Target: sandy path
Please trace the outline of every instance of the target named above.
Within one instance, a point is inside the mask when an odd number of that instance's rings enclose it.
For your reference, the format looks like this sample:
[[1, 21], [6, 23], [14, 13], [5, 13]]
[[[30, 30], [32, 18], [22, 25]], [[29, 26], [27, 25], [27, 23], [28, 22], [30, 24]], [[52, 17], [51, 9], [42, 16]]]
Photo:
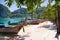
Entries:
[[22, 28], [20, 32], [19, 31], [19, 35], [20, 35], [24, 38], [26, 38], [23, 40], [58, 40], [55, 38], [56, 32], [54, 30], [50, 30], [46, 28], [40, 28], [36, 27], [39, 25], [30, 25], [23, 27], [25, 28], [25, 32], [26, 33], [22, 32]]

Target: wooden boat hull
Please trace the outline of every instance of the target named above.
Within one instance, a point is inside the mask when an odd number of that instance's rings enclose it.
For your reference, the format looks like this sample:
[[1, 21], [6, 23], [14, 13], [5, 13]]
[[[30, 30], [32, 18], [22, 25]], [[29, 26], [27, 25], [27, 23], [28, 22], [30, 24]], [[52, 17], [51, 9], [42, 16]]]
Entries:
[[19, 31], [23, 26], [25, 22], [22, 22], [21, 25], [18, 25], [14, 27], [10, 27], [0, 28], [0, 33], [4, 33], [5, 35], [5, 33], [10, 34], [17, 34]]
[[17, 27], [12, 27], [0, 28], [0, 33], [13, 33], [17, 34], [18, 32], [22, 27], [23, 26], [15, 26]]
[[41, 22], [35, 21], [30, 22], [26, 23], [30, 25], [31, 24], [36, 25], [40, 23]]

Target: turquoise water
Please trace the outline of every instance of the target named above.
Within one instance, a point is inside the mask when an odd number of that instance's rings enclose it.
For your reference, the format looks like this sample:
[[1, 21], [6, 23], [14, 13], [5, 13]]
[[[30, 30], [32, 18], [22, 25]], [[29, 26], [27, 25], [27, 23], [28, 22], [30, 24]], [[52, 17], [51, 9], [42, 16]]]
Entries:
[[12, 23], [16, 23], [24, 21], [24, 18], [11, 18], [10, 21]]
[[5, 24], [3, 25], [8, 26], [9, 25], [8, 22], [13, 23], [18, 23], [24, 21], [24, 18], [0, 18], [0, 24]]

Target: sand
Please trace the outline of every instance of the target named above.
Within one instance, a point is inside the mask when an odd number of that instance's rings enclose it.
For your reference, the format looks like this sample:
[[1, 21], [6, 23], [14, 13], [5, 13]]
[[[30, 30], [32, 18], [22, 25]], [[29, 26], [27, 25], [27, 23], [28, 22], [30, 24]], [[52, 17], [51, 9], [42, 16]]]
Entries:
[[25, 32], [23, 32], [23, 29], [20, 30], [18, 34], [19, 35], [23, 38], [25, 39], [23, 40], [57, 40], [57, 38], [55, 38], [56, 32], [56, 30], [49, 30], [49, 29], [44, 27], [40, 27], [37, 25], [26, 25], [28, 26], [24, 26], [25, 30]]

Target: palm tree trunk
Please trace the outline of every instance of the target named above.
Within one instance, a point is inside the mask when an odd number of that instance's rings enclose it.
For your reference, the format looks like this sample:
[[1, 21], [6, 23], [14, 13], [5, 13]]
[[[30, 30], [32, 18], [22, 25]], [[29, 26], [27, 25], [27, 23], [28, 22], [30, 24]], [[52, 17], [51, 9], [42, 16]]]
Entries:
[[60, 7], [57, 7], [58, 11], [57, 16], [57, 32], [60, 33]]
[[57, 16], [56, 14], [57, 20], [56, 22], [57, 26], [57, 33], [59, 33], [60, 35], [60, 6], [58, 5], [59, 3], [59, 1], [56, 1], [56, 12]]

